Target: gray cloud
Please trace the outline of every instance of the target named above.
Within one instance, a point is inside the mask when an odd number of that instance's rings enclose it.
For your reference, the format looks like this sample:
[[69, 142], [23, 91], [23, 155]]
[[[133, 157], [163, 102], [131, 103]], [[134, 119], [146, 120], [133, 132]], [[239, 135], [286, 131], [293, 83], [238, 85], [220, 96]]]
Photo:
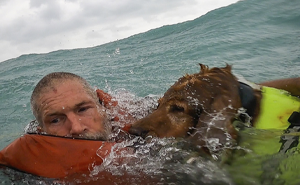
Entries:
[[210, 10], [236, 2], [238, 0], [215, 0], [211, 1], [197, 0], [184, 1], [180, 0], [149, 0], [147, 1], [133, 0], [112, 1], [102, 0], [24, 0], [1, 0], [0, 5], [0, 49], [4, 52], [0, 58], [0, 62], [4, 60], [18, 56], [22, 54], [32, 53], [49, 52], [54, 50], [89, 47], [120, 39], [161, 26], [168, 24], [173, 24], [189, 20], [196, 18]]

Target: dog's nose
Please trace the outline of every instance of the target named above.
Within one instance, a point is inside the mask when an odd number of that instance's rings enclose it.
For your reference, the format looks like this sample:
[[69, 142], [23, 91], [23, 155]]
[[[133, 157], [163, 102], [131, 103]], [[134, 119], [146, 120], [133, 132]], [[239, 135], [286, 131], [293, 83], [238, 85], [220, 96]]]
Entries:
[[140, 136], [144, 138], [145, 138], [149, 131], [149, 130], [144, 129], [140, 127], [136, 127], [132, 126], [129, 130], [129, 133], [133, 135]]

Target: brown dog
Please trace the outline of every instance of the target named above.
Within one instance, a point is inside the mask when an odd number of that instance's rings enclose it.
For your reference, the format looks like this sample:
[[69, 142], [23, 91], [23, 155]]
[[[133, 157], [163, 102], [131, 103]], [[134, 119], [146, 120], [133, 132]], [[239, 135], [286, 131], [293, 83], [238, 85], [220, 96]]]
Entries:
[[[201, 148], [208, 148], [210, 153], [217, 151], [221, 148], [226, 148], [236, 144], [237, 137], [237, 131], [232, 125], [233, 120], [236, 119], [239, 109], [246, 106], [247, 112], [252, 118], [253, 124], [260, 112], [260, 104], [262, 96], [260, 90], [254, 90], [250, 87], [238, 82], [237, 78], [231, 73], [231, 66], [227, 65], [223, 68], [215, 68], [209, 69], [206, 65], [200, 64], [201, 68], [200, 72], [195, 74], [183, 76], [174, 85], [170, 87], [164, 95], [159, 101], [158, 108], [149, 115], [133, 124], [129, 131], [132, 134], [144, 137], [150, 136], [165, 137], [182, 137], [190, 139], [194, 143]], [[300, 85], [296, 85], [295, 81], [299, 84], [300, 80], [299, 79], [291, 79], [264, 83], [263, 85], [284, 89], [288, 90], [295, 95], [299, 95]], [[288, 80], [290, 82], [291, 86], [286, 86]]]

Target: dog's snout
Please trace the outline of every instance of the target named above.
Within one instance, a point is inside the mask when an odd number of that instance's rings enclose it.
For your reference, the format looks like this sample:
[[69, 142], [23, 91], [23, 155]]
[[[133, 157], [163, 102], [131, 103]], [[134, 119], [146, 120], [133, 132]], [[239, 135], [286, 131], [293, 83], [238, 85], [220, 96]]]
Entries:
[[132, 126], [129, 130], [129, 133], [133, 135], [140, 136], [144, 138], [145, 138], [149, 131], [150, 130], [146, 130], [140, 127], [136, 127]]

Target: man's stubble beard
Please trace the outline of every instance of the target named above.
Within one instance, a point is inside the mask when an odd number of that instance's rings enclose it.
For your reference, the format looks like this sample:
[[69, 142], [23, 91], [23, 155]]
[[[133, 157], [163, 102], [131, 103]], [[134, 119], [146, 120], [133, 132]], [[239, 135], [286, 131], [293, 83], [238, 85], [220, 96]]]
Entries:
[[83, 134], [82, 138], [89, 139], [97, 140], [108, 141], [112, 132], [112, 126], [110, 121], [109, 120], [107, 112], [106, 114], [106, 109], [103, 107], [97, 106], [98, 113], [103, 117], [103, 130], [96, 133], [87, 133]]
[[108, 141], [110, 138], [110, 136], [112, 132], [112, 128], [111, 124], [108, 119], [106, 115], [103, 121], [103, 127], [104, 127], [103, 131], [100, 131], [96, 133], [86, 133], [82, 134], [75, 138], [89, 139], [94, 140]]

